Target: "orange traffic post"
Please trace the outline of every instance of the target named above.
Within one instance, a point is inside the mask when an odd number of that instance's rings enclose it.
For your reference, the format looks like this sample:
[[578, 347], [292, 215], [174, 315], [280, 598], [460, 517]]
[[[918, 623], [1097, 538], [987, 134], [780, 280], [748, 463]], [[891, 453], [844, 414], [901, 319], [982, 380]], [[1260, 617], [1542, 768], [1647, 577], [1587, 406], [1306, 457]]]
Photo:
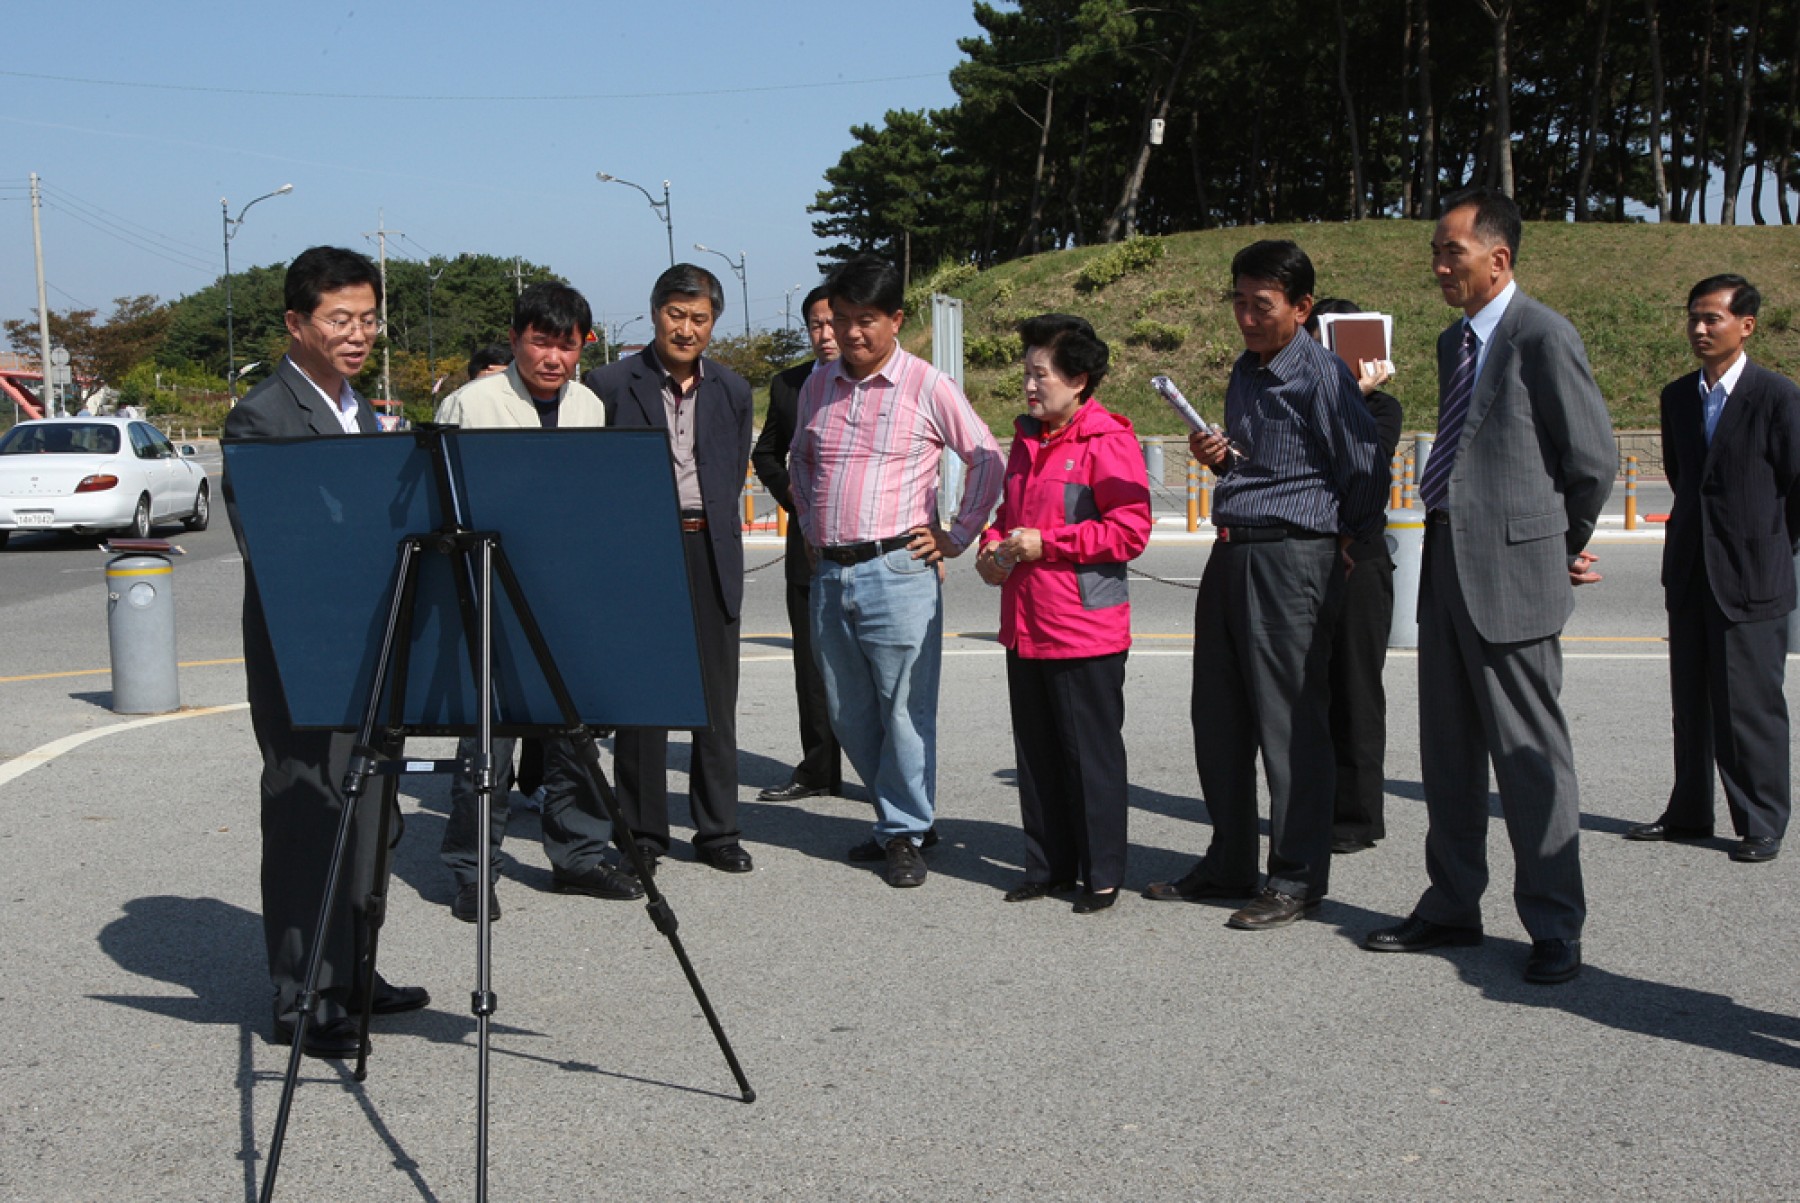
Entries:
[[1400, 508], [1402, 501], [1402, 481], [1404, 469], [1404, 457], [1397, 451], [1391, 458], [1390, 467], [1390, 491], [1388, 504], [1390, 509]]
[[755, 500], [754, 496], [755, 480], [753, 467], [747, 467], [743, 497], [744, 527], [747, 531], [753, 527], [755, 515]]
[[1414, 470], [1414, 458], [1409, 456], [1404, 460], [1401, 508], [1409, 509], [1414, 508], [1415, 489]]
[[1625, 507], [1624, 528], [1629, 531], [1637, 530], [1637, 487], [1639, 470], [1637, 456], [1627, 456], [1625, 470]]
[[776, 522], [778, 535], [785, 540], [788, 530], [789, 517], [788, 513], [785, 509], [778, 506], [776, 511], [777, 515]]
[[1202, 467], [1200, 471], [1200, 517], [1209, 522], [1211, 521], [1211, 497], [1214, 484], [1214, 477], [1209, 467]]
[[1191, 456], [1187, 459], [1186, 480], [1187, 492], [1186, 529], [1190, 534], [1198, 530], [1200, 514], [1198, 467], [1197, 461]]

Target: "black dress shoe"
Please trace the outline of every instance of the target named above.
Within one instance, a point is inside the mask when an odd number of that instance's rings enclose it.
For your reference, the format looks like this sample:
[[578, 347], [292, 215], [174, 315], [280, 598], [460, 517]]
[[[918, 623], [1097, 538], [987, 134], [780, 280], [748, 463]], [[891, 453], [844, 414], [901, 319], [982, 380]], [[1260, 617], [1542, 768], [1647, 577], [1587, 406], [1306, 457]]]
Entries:
[[1091, 914], [1106, 910], [1114, 906], [1118, 899], [1121, 891], [1115, 888], [1102, 893], [1085, 892], [1072, 908], [1074, 914]]
[[[648, 841], [639, 841], [636, 846], [638, 853], [645, 863], [650, 876], [654, 877], [659, 869], [663, 850], [659, 845]], [[620, 861], [617, 867], [618, 871], [637, 881], [637, 872], [634, 862], [621, 850]]]
[[1482, 944], [1483, 938], [1482, 929], [1439, 924], [1414, 915], [1396, 926], [1371, 932], [1364, 939], [1365, 950], [1380, 952], [1418, 952], [1441, 946], [1467, 947]]
[[1730, 851], [1729, 856], [1734, 861], [1746, 863], [1757, 863], [1771, 861], [1779, 855], [1782, 840], [1772, 837], [1746, 837], [1738, 842]]
[[1351, 854], [1376, 847], [1374, 841], [1360, 838], [1333, 838], [1329, 850], [1334, 854]]
[[1198, 864], [1180, 879], [1172, 882], [1153, 882], [1142, 892], [1146, 899], [1164, 901], [1242, 900], [1252, 897], [1256, 892], [1255, 885], [1237, 888], [1215, 884], [1201, 875], [1200, 869]]
[[922, 885], [927, 876], [927, 868], [919, 851], [907, 836], [896, 836], [888, 840], [884, 848], [884, 855], [886, 862], [885, 879], [890, 886], [896, 888], [910, 888]]
[[[850, 848], [846, 854], [847, 860], [854, 863], [871, 863], [883, 861], [886, 857], [886, 842], [872, 838]], [[939, 844], [939, 837], [934, 826], [928, 828], [917, 847], [921, 850], [931, 848]]]
[[747, 873], [753, 870], [752, 856], [736, 841], [714, 847], [697, 849], [697, 859], [703, 863], [727, 873]]
[[604, 899], [627, 901], [643, 897], [645, 889], [635, 876], [621, 871], [603, 862], [597, 862], [588, 868], [575, 873], [558, 869], [553, 871], [553, 888], [557, 893], [585, 895]]
[[1581, 969], [1580, 940], [1544, 939], [1533, 942], [1523, 975], [1526, 982], [1536, 984], [1559, 984], [1575, 978]]
[[[360, 1049], [357, 1022], [346, 1016], [324, 1021], [313, 1020], [308, 1023], [302, 1051], [305, 1056], [323, 1059], [348, 1059], [358, 1056]], [[293, 1046], [296, 1023], [277, 1017], [274, 1023], [274, 1043], [286, 1047]]]
[[[477, 922], [479, 901], [477, 882], [469, 882], [459, 887], [457, 895], [451, 906], [452, 916], [463, 922], [472, 924]], [[490, 886], [489, 895], [489, 914], [490, 922], [497, 922], [502, 915], [495, 891]]]
[[1239, 930], [1259, 931], [1284, 927], [1300, 920], [1307, 912], [1317, 909], [1323, 900], [1317, 897], [1301, 898], [1267, 886], [1248, 905], [1231, 915], [1226, 926]]
[[1654, 822], [1632, 826], [1625, 831], [1623, 839], [1640, 842], [1653, 842], [1710, 839], [1714, 834], [1712, 829], [1671, 824], [1659, 819]]
[[767, 802], [791, 802], [807, 798], [829, 795], [832, 791], [824, 787], [807, 786], [797, 781], [791, 781], [784, 786], [764, 789], [758, 793], [757, 800]]
[[426, 988], [415, 986], [394, 986], [378, 976], [371, 1004], [371, 1013], [379, 1015], [395, 1014], [422, 1009], [430, 1004], [430, 996]]
[[1038, 899], [1056, 893], [1066, 892], [1075, 889], [1074, 881], [1027, 881], [1009, 890], [1003, 896], [1005, 902], [1020, 902]]

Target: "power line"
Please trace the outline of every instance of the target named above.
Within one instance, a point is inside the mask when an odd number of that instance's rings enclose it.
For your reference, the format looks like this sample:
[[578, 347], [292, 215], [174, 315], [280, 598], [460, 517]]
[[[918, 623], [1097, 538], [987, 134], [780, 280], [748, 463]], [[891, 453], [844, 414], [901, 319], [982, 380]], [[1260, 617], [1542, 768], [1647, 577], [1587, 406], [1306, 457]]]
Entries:
[[92, 214], [103, 216], [118, 224], [141, 232], [145, 235], [178, 250], [197, 253], [203, 257], [210, 258], [211, 248], [185, 242], [168, 236], [159, 231], [112, 212], [93, 202], [85, 199], [47, 181], [40, 180], [40, 190], [46, 195], [77, 207]]
[[[1, 77], [118, 88], [197, 94], [248, 96], [282, 99], [352, 100], [435, 103], [454, 102], [496, 103], [501, 102], [552, 103], [668, 99], [672, 94], [667, 91], [525, 95], [477, 95], [469, 93], [430, 95], [295, 91], [220, 87], [90, 78], [0, 70]], [[881, 77], [869, 77], [736, 88], [681, 90], [683, 96], [722, 96], [840, 88], [867, 85], [944, 78], [944, 71]]]
[[44, 207], [60, 213], [98, 232], [145, 253], [187, 269], [202, 273], [216, 273], [216, 266], [185, 258], [181, 258], [109, 228], [74, 210], [44, 201]]

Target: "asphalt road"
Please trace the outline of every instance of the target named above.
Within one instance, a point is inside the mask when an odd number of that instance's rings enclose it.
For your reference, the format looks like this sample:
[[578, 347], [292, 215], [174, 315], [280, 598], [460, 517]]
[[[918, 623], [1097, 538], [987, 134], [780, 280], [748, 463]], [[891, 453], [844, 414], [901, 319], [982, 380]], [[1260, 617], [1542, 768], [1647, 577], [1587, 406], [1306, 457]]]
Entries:
[[[1510, 904], [1511, 851], [1495, 823], [1485, 946], [1416, 957], [1371, 957], [1356, 940], [1408, 911], [1424, 883], [1413, 655], [1389, 656], [1388, 841], [1335, 865], [1331, 897], [1314, 920], [1274, 933], [1229, 932], [1223, 908], [1127, 900], [1101, 916], [1072, 917], [1065, 902], [1001, 903], [1020, 873], [1017, 807], [992, 595], [964, 562], [952, 566], [940, 725], [941, 845], [923, 889], [895, 892], [841, 853], [867, 833], [867, 805], [845, 798], [758, 804], [753, 791], [785, 780], [796, 737], [778, 567], [749, 576], [740, 725], [744, 828], [758, 871], [734, 878], [694, 864], [681, 843], [659, 878], [681, 920], [680, 933], [760, 1098], [743, 1106], [664, 942], [637, 906], [553, 895], [532, 816], [513, 816], [495, 935], [492, 1197], [515, 1199], [1789, 1199], [1800, 1197], [1793, 1077], [1800, 1069], [1800, 944], [1790, 863], [1732, 865], [1724, 844], [1646, 847], [1617, 838], [1627, 824], [1654, 816], [1668, 787], [1668, 707], [1655, 541], [1600, 538], [1604, 584], [1584, 591], [1569, 633], [1566, 697], [1583, 785], [1588, 967], [1574, 984], [1546, 990], [1519, 981], [1526, 943]], [[0, 858], [7, 936], [0, 944], [0, 1200], [251, 1198], [264, 1164], [286, 1050], [271, 1047], [257, 908], [256, 762], [238, 661], [239, 564], [225, 526], [180, 541], [177, 581], [184, 715], [145, 724], [110, 713], [99, 552], [22, 538], [0, 556]], [[370, 1080], [357, 1085], [330, 1063], [308, 1062], [282, 1167], [280, 1198], [449, 1200], [473, 1197], [473, 930], [449, 918], [450, 881], [435, 857], [448, 803], [441, 780], [409, 777], [383, 969], [434, 991], [430, 1010], [378, 1022]], [[1192, 594], [1205, 546], [1159, 542], [1139, 566], [1176, 584], [1134, 583], [1135, 645], [1127, 681], [1133, 803], [1130, 888], [1181, 872], [1207, 841], [1187, 722]]]

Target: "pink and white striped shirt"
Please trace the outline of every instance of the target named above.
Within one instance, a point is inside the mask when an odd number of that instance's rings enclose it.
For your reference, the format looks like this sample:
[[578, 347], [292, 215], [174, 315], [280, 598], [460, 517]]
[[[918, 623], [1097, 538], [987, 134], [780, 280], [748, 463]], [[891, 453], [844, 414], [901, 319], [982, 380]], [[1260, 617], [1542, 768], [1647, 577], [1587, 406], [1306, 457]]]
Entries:
[[995, 440], [951, 377], [897, 346], [887, 362], [860, 382], [845, 376], [841, 359], [812, 372], [797, 400], [796, 432], [790, 448], [790, 480], [796, 515], [806, 541], [816, 546], [833, 546], [882, 540], [935, 521], [940, 455], [946, 448], [956, 454], [968, 468], [959, 516], [949, 535], [958, 546], [966, 547], [982, 529], [998, 499], [1005, 467]]

